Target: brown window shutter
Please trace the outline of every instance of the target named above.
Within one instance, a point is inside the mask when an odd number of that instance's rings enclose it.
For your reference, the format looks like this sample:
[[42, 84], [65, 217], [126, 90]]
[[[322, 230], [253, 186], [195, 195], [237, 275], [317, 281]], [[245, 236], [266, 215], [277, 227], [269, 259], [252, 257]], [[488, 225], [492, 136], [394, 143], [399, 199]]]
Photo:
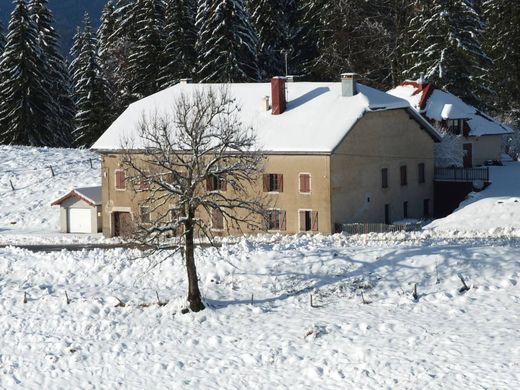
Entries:
[[318, 211], [313, 211], [312, 216], [312, 231], [316, 231], [315, 232], [319, 230], [318, 219]]
[[300, 227], [299, 231], [305, 231], [305, 222], [306, 212], [304, 211], [300, 211], [299, 214], [300, 219], [299, 217], [300, 223], [299, 221]]
[[116, 174], [116, 181], [115, 186], [116, 184], [116, 189], [124, 189], [125, 187], [125, 176], [124, 171], [117, 171]]
[[228, 191], [227, 190], [227, 180], [223, 178], [220, 178], [219, 181], [220, 188], [218, 189], [224, 192]]
[[207, 176], [206, 179], [206, 190], [209, 191], [213, 191], [213, 177], [211, 176]]
[[263, 190], [264, 192], [268, 192], [269, 190], [269, 174], [263, 174]]
[[279, 192], [283, 192], [283, 187], [284, 189], [283, 182], [283, 174], [278, 174], [277, 180], [278, 184], [278, 190]]
[[285, 231], [286, 229], [286, 211], [284, 210], [280, 210], [279, 214], [280, 222], [280, 230]]

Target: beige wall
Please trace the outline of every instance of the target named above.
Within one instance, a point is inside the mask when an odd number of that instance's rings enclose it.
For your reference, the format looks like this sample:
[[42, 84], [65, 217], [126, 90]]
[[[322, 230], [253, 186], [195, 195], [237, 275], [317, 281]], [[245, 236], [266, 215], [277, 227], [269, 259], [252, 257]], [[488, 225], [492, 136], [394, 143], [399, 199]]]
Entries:
[[472, 156], [473, 166], [481, 165], [487, 160], [501, 160], [502, 147], [502, 143], [503, 135], [488, 135], [480, 137], [464, 137], [462, 143], [472, 143]]
[[[368, 113], [357, 123], [331, 157], [332, 203], [332, 223], [384, 222], [384, 204], [390, 204], [390, 221], [403, 219], [403, 202], [408, 201], [408, 218], [419, 218], [423, 216], [423, 199], [430, 199], [430, 214], [433, 210], [433, 139], [402, 109], [389, 111]], [[407, 165], [407, 186], [400, 186], [400, 169], [401, 165]], [[418, 184], [418, 163], [425, 163], [425, 183]], [[388, 188], [382, 189], [381, 168], [388, 168]]]

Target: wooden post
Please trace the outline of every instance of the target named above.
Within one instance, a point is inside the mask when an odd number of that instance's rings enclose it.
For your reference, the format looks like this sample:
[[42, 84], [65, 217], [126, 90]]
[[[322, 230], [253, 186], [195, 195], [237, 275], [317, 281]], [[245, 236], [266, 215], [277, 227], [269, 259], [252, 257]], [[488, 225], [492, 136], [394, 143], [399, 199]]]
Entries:
[[70, 300], [66, 290], [65, 291], [66, 304], [68, 305], [70, 304]]
[[460, 294], [461, 293], [463, 293], [469, 290], [470, 289], [467, 285], [462, 275], [462, 274], [459, 273], [458, 275], [463, 285], [464, 286], [459, 289]]
[[418, 299], [417, 288], [417, 283], [415, 283], [414, 286], [412, 295], [415, 301], [419, 300]]
[[90, 164], [90, 168], [93, 169], [93, 164], [92, 159], [89, 159]]
[[251, 294], [251, 305], [255, 304], [254, 303], [254, 296], [255, 295]]
[[9, 180], [12, 191], [15, 191], [15, 188], [11, 180]]
[[55, 175], [54, 171], [52, 166], [49, 166], [49, 167], [51, 171], [52, 177], [56, 176]]
[[28, 293], [24, 292], [23, 302], [25, 305], [28, 301], [27, 294]]

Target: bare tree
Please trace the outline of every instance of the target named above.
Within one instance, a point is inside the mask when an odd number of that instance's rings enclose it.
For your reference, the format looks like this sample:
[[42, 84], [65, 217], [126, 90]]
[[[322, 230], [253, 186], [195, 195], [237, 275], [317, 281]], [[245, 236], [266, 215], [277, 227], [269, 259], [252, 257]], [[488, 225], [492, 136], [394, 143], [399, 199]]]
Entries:
[[257, 150], [253, 129], [242, 126], [238, 115], [240, 108], [225, 88], [216, 90], [206, 86], [195, 86], [193, 94], [179, 96], [174, 103], [170, 114], [142, 118], [139, 127], [139, 149], [125, 146], [123, 163], [127, 171], [127, 176], [136, 191], [140, 209], [135, 238], [153, 251], [176, 247], [182, 251], [187, 269], [189, 307], [193, 312], [204, 309], [199, 288], [194, 253], [194, 245], [197, 238], [207, 238], [211, 242], [217, 230], [239, 232], [245, 229], [249, 231], [265, 227], [265, 204], [259, 183], [264, 156]]

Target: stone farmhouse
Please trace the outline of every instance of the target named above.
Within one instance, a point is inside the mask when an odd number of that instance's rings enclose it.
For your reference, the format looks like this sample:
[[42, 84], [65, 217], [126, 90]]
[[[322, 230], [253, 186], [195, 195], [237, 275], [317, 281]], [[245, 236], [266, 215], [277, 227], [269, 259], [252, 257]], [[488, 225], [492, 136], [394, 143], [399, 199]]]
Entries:
[[[334, 233], [343, 223], [389, 223], [408, 218], [419, 218], [432, 215], [434, 204], [434, 143], [440, 142], [441, 137], [437, 130], [405, 100], [358, 83], [355, 74], [343, 74], [340, 82], [292, 82], [282, 77], [274, 77], [270, 83], [229, 84], [229, 92], [241, 106], [241, 122], [255, 130], [260, 147], [266, 157], [263, 176], [253, 191], [261, 191], [273, 201], [266, 228], [270, 231], [286, 233], [309, 232]], [[125, 171], [122, 165], [122, 140], [137, 136], [137, 124], [143, 114], [166, 112], [181, 94], [189, 94], [197, 89], [219, 86], [208, 84], [193, 84], [186, 80], [178, 84], [134, 103], [112, 124], [93, 146], [102, 155], [102, 219], [103, 231], [106, 236], [120, 235], [135, 217], [153, 218], [148, 209], [139, 206], [139, 195], [125, 182]], [[227, 231], [218, 215], [208, 216], [215, 231]], [[142, 148], [137, 141], [134, 152]]]
[[410, 103], [411, 107], [423, 116], [434, 126], [439, 130], [460, 136], [460, 146], [463, 157], [463, 167], [468, 168], [482, 165], [489, 161], [500, 161], [503, 148], [503, 136], [512, 133], [512, 129], [466, 103], [456, 96], [448, 92], [437, 88], [432, 84], [423, 79], [415, 81], [405, 81], [399, 86], [387, 92], [394, 96], [405, 99]]

